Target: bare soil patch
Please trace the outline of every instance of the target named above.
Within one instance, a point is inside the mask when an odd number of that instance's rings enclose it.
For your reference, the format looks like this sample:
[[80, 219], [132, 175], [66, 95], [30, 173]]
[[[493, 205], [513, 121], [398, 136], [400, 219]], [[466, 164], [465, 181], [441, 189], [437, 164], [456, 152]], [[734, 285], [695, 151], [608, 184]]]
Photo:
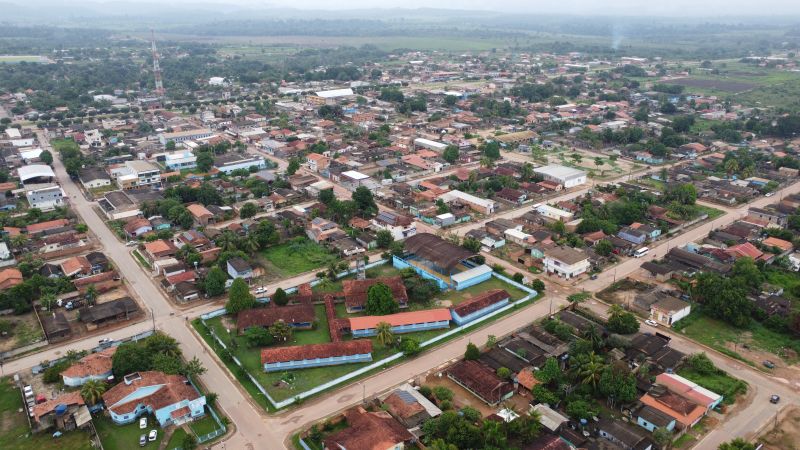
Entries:
[[792, 406], [781, 412], [780, 417], [781, 419], [779, 423], [771, 428], [757, 440], [765, 445], [763, 448], [767, 450], [796, 450], [800, 448], [800, 407], [796, 406]]

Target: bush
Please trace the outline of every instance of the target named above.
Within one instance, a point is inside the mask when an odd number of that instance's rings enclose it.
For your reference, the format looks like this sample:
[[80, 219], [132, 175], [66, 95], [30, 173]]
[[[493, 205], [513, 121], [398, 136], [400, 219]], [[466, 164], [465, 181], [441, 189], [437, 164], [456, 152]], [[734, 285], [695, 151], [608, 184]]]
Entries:
[[421, 385], [419, 390], [420, 394], [429, 399], [429, 400], [432, 399], [432, 391], [430, 387], [429, 386], [423, 385], [422, 387]]
[[471, 343], [468, 343], [467, 346], [464, 359], [467, 360], [477, 360], [480, 356], [480, 352], [478, 348], [475, 344]]
[[440, 402], [440, 409], [445, 410], [451, 410], [453, 407], [452, 402], [449, 400], [445, 400]]
[[437, 386], [433, 388], [433, 394], [437, 400], [441, 402], [446, 401], [452, 401], [454, 394], [451, 390], [445, 387], [441, 386]]

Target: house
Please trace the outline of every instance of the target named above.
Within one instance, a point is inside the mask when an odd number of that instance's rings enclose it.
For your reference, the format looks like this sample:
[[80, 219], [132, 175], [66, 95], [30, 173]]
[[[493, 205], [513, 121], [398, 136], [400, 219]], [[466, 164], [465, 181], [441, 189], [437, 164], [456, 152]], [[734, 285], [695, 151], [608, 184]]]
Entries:
[[667, 388], [669, 391], [705, 408], [706, 413], [710, 411], [722, 402], [723, 396], [704, 388], [696, 383], [678, 375], [673, 373], [661, 373], [656, 378], [656, 383]]
[[689, 315], [691, 311], [691, 305], [687, 302], [675, 297], [669, 296], [664, 296], [650, 306], [650, 317], [660, 323], [669, 326]]
[[88, 275], [91, 273], [91, 266], [86, 257], [82, 256], [67, 258], [59, 265], [64, 276], [69, 277], [74, 277]]
[[499, 289], [492, 289], [476, 296], [459, 304], [451, 309], [452, 315], [452, 319], [458, 326], [468, 323], [499, 309], [509, 304], [510, 296], [505, 290]]
[[348, 279], [342, 281], [344, 302], [348, 313], [354, 313], [363, 311], [367, 300], [369, 289], [373, 286], [380, 283], [386, 286], [391, 290], [393, 298], [401, 309], [408, 307], [408, 296], [402, 279], [399, 275], [395, 277], [389, 277], [359, 280]]
[[370, 221], [374, 230], [386, 230], [390, 232], [395, 241], [399, 241], [409, 237], [415, 235], [417, 230], [414, 221], [409, 217], [398, 214], [388, 211], [380, 211], [378, 215]]
[[345, 411], [344, 416], [347, 427], [330, 435], [323, 440], [324, 450], [403, 450], [411, 447], [411, 442], [417, 439], [405, 427], [385, 411], [369, 412], [360, 406]]
[[551, 408], [547, 405], [540, 403], [530, 407], [531, 412], [537, 414], [540, 418], [540, 423], [551, 432], [556, 433], [561, 429], [562, 425], [568, 422], [568, 418]]
[[42, 326], [49, 343], [57, 342], [67, 338], [71, 335], [71, 328], [69, 322], [63, 312], [53, 312], [49, 315], [41, 315]]
[[250, 309], [239, 312], [236, 320], [238, 332], [241, 334], [247, 329], [255, 326], [267, 328], [279, 321], [281, 321], [296, 329], [311, 329], [316, 319], [316, 314], [312, 305], [308, 304], [302, 304], [300, 305], [292, 305], [280, 306], [272, 305], [268, 307]]
[[310, 222], [309, 226], [306, 230], [306, 234], [310, 239], [316, 243], [328, 242], [333, 240], [335, 236], [343, 235], [344, 233], [335, 222], [330, 221], [321, 217], [316, 217]]
[[667, 414], [657, 409], [647, 405], [642, 405], [634, 414], [637, 420], [637, 424], [651, 432], [652, 432], [659, 428], [664, 428], [671, 431], [674, 430], [676, 424], [676, 420]]
[[202, 226], [205, 226], [211, 223], [215, 222], [215, 216], [211, 211], [201, 204], [194, 203], [196, 204], [189, 204], [186, 208], [190, 213], [196, 223]]
[[350, 328], [353, 338], [373, 336], [377, 333], [376, 329], [378, 324], [383, 322], [388, 323], [395, 334], [449, 328], [449, 323], [451, 319], [451, 315], [449, 310], [444, 308], [434, 309], [399, 313], [380, 316], [371, 316], [353, 317], [349, 318]]
[[748, 215], [773, 225], [785, 228], [788, 222], [788, 215], [777, 211], [754, 207], [750, 207], [748, 211]]
[[26, 186], [26, 198], [31, 208], [36, 208], [45, 211], [49, 211], [63, 205], [66, 195], [60, 186], [56, 185], [46, 185], [46, 186], [33, 189], [28, 189]]
[[22, 274], [20, 270], [16, 268], [7, 268], [0, 271], [0, 290], [5, 290], [20, 284], [23, 282], [23, 278]]
[[601, 418], [598, 424], [598, 435], [615, 443], [624, 450], [650, 450], [654, 448], [654, 444], [645, 432], [637, 428], [620, 421], [612, 419]]
[[111, 178], [105, 170], [93, 167], [90, 167], [79, 171], [79, 180], [85, 189], [95, 189], [105, 187], [111, 185]]
[[773, 247], [779, 249], [781, 254], [783, 254], [792, 251], [794, 247], [792, 243], [788, 241], [774, 237], [768, 237], [762, 241], [762, 244], [769, 247]]
[[426, 420], [440, 416], [442, 411], [410, 385], [406, 383], [394, 391], [382, 401], [386, 411], [399, 422], [408, 429], [414, 428], [421, 425]]
[[479, 362], [471, 360], [462, 360], [446, 370], [447, 377], [476, 396], [490, 406], [494, 407], [504, 400], [513, 396], [514, 390], [514, 386], [510, 383], [501, 379], [494, 371]]
[[109, 261], [104, 253], [95, 251], [96, 252], [91, 252], [85, 255], [86, 259], [89, 263], [91, 268], [91, 272], [95, 274], [100, 273], [108, 269], [109, 265]]
[[135, 238], [141, 236], [146, 233], [152, 231], [152, 224], [148, 219], [144, 218], [134, 218], [125, 223], [123, 227], [124, 231], [129, 238]]
[[309, 169], [314, 172], [319, 172], [325, 169], [327, 169], [330, 164], [330, 158], [321, 154], [315, 153], [309, 153], [306, 158], [307, 158], [306, 163]]
[[203, 416], [205, 412], [206, 398], [197, 391], [183, 375], [169, 375], [155, 371], [137, 372], [125, 376], [123, 381], [111, 388], [101, 396], [113, 422], [119, 425], [133, 422], [140, 416], [144, 414], [153, 414], [161, 427], [172, 425], [178, 426]]
[[127, 320], [131, 317], [139, 313], [140, 309], [136, 302], [131, 297], [124, 297], [92, 306], [84, 306], [78, 311], [79, 315], [79, 320], [85, 324], [89, 330], [93, 330], [99, 327], [122, 320]]
[[227, 272], [230, 277], [234, 279], [238, 278], [249, 279], [253, 277], [253, 269], [251, 265], [241, 257], [233, 257], [227, 261]]
[[35, 423], [35, 428], [39, 430], [44, 430], [55, 427], [55, 429], [69, 431], [81, 427], [91, 421], [91, 416], [79, 391], [73, 391], [59, 396], [41, 403], [34, 405], [32, 409], [32, 416]]
[[651, 391], [640, 398], [640, 402], [645, 405], [649, 406], [669, 416], [676, 420], [676, 427], [681, 430], [692, 427], [698, 423], [704, 416], [706, 412], [705, 408], [668, 391], [664, 387], [656, 386]]
[[544, 250], [544, 258], [543, 262], [546, 273], [554, 273], [567, 279], [576, 277], [588, 271], [590, 264], [587, 255], [582, 252], [568, 247], [558, 246]]
[[367, 362], [372, 361], [372, 342], [368, 340], [354, 340], [315, 344], [280, 347], [261, 349], [261, 362], [266, 372], [273, 372], [334, 365]]
[[562, 186], [566, 189], [585, 184], [587, 179], [587, 173], [584, 171], [564, 166], [554, 164], [536, 168], [534, 168], [534, 173], [541, 175], [545, 181], [548, 181], [556, 183]]
[[152, 263], [161, 259], [171, 257], [177, 254], [178, 249], [172, 242], [161, 239], [144, 244], [144, 256]]
[[118, 347], [111, 347], [101, 351], [87, 355], [73, 364], [65, 370], [60, 373], [65, 386], [74, 387], [80, 386], [91, 380], [106, 381], [112, 374], [112, 358]]
[[164, 164], [169, 170], [178, 171], [185, 169], [191, 169], [197, 167], [197, 158], [192, 151], [187, 149], [177, 151], [168, 153], [164, 156]]
[[624, 227], [619, 230], [617, 236], [620, 238], [637, 245], [641, 245], [647, 240], [648, 236], [646, 233], [640, 230], [629, 227]]

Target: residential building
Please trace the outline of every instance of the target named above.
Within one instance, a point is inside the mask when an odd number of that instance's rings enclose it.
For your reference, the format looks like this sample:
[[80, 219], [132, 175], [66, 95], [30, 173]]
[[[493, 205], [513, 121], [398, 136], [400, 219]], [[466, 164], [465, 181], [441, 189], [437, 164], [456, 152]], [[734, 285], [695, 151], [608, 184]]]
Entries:
[[722, 402], [723, 396], [706, 389], [692, 381], [673, 373], [661, 373], [656, 378], [656, 383], [665, 387], [672, 392], [692, 402], [704, 407], [707, 413]]
[[647, 433], [638, 428], [618, 420], [614, 419], [601, 418], [598, 427], [598, 434], [602, 437], [611, 441], [618, 445], [622, 450], [650, 450], [654, 448], [654, 444], [650, 439]]
[[390, 232], [395, 241], [400, 241], [416, 234], [416, 226], [413, 220], [409, 217], [388, 211], [380, 211], [376, 217], [371, 220], [372, 228], [378, 230], [386, 230]]
[[176, 171], [193, 168], [197, 167], [197, 158], [191, 150], [186, 149], [168, 153], [164, 157], [164, 164], [168, 169]]
[[85, 324], [88, 330], [93, 330], [101, 326], [103, 326], [123, 320], [127, 320], [141, 311], [136, 302], [131, 297], [123, 297], [117, 299], [91, 306], [84, 306], [78, 311], [79, 315], [79, 320]]
[[234, 279], [238, 278], [249, 279], [253, 277], [253, 269], [251, 265], [241, 257], [235, 257], [227, 260], [227, 272], [230, 277]]
[[111, 178], [105, 170], [99, 168], [92, 167], [81, 170], [79, 173], [79, 179], [84, 188], [89, 189], [96, 189], [111, 185]]
[[664, 428], [671, 431], [674, 430], [676, 424], [676, 420], [667, 414], [657, 409], [647, 405], [642, 405], [634, 414], [637, 420], [637, 424], [651, 432], [652, 432], [659, 428]]
[[412, 448], [412, 442], [416, 440], [415, 436], [389, 414], [384, 411], [369, 412], [360, 406], [345, 411], [344, 416], [347, 427], [326, 437], [323, 442], [323, 450], [403, 450], [407, 448]]
[[23, 278], [22, 274], [20, 270], [16, 268], [7, 268], [0, 271], [0, 290], [5, 290], [20, 284], [23, 282]]
[[670, 296], [664, 296], [650, 306], [650, 317], [660, 323], [669, 326], [689, 315], [691, 311], [691, 304], [678, 298]]
[[780, 228], [785, 228], [788, 222], [788, 215], [774, 210], [772, 210], [754, 207], [750, 207], [748, 211], [748, 215], [767, 222], [772, 225], [782, 227]]
[[560, 165], [546, 165], [548, 166], [539, 167], [534, 169], [534, 173], [541, 175], [544, 179], [546, 181], [554, 182], [562, 186], [566, 189], [585, 184], [587, 180], [587, 173], [584, 171]]
[[186, 207], [189, 212], [192, 216], [194, 220], [198, 225], [205, 226], [211, 223], [215, 222], [215, 217], [213, 213], [207, 208], [201, 204], [197, 203], [193, 203]]
[[45, 430], [51, 428], [55, 428], [58, 430], [70, 431], [82, 427], [91, 421], [91, 416], [79, 391], [75, 391], [63, 394], [39, 404], [34, 405], [32, 409], [32, 416], [35, 429], [40, 430]]
[[353, 317], [349, 318], [350, 328], [353, 338], [373, 336], [377, 334], [377, 324], [384, 322], [390, 324], [393, 332], [396, 334], [430, 330], [448, 328], [451, 317], [450, 311], [444, 308], [436, 309], [406, 312], [380, 316], [371, 316]]
[[469, 360], [463, 360], [453, 365], [446, 370], [447, 377], [492, 407], [493, 407], [514, 395], [514, 386], [507, 381], [501, 379], [493, 370], [477, 361]]
[[325, 366], [367, 362], [372, 361], [372, 342], [368, 340], [355, 340], [351, 341], [342, 341], [326, 343], [271, 348], [261, 349], [261, 362], [266, 372], [275, 372]]
[[420, 426], [428, 419], [438, 417], [442, 412], [438, 407], [413, 388], [410, 384], [406, 383], [394, 391], [382, 401], [386, 411], [399, 422], [408, 429]]
[[677, 429], [682, 430], [690, 428], [698, 423], [704, 417], [706, 410], [702, 407], [662, 388], [653, 390], [640, 398], [640, 402], [645, 405], [649, 406], [675, 419]]
[[306, 163], [309, 169], [314, 172], [319, 172], [323, 170], [327, 169], [330, 164], [330, 158], [324, 155], [316, 153], [309, 153], [306, 158]]
[[555, 273], [562, 277], [568, 279], [576, 277], [588, 271], [590, 267], [589, 259], [586, 254], [582, 252], [569, 247], [558, 246], [545, 250], [543, 263], [546, 272], [551, 273]]
[[142, 160], [134, 160], [132, 161], [126, 161], [122, 166], [111, 169], [111, 177], [115, 180], [118, 187], [123, 190], [128, 190], [146, 187], [161, 186], [160, 168], [154, 164], [150, 162]]
[[104, 393], [102, 398], [111, 418], [114, 423], [121, 425], [133, 422], [140, 416], [144, 414], [153, 414], [161, 427], [172, 425], [178, 426], [205, 415], [206, 396], [200, 394], [186, 378], [180, 375], [169, 375], [155, 371], [146, 372], [136, 372], [125, 376], [122, 382], [116, 385]]
[[118, 347], [111, 347], [98, 352], [89, 354], [73, 364], [65, 370], [60, 373], [65, 386], [76, 387], [83, 385], [90, 380], [107, 381], [112, 374], [112, 358]]

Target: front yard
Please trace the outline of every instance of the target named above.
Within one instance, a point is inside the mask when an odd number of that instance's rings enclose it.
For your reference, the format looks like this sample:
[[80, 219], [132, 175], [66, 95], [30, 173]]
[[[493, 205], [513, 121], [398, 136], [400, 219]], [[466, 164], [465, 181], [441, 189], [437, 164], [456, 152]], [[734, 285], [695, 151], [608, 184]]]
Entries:
[[103, 444], [104, 450], [124, 450], [134, 448], [138, 448], [139, 439], [142, 434], [148, 434], [152, 429], [156, 429], [158, 433], [156, 441], [148, 443], [145, 448], [158, 448], [164, 436], [164, 431], [159, 427], [158, 423], [153, 415], [147, 415], [148, 423], [146, 429], [140, 429], [138, 419], [132, 423], [120, 426], [112, 422], [110, 418], [101, 414], [94, 414], [93, 419], [97, 432]]
[[300, 238], [268, 248], [260, 253], [267, 273], [279, 277], [288, 277], [322, 268], [326, 268], [328, 264], [340, 260], [337, 256], [318, 244], [304, 238]]

